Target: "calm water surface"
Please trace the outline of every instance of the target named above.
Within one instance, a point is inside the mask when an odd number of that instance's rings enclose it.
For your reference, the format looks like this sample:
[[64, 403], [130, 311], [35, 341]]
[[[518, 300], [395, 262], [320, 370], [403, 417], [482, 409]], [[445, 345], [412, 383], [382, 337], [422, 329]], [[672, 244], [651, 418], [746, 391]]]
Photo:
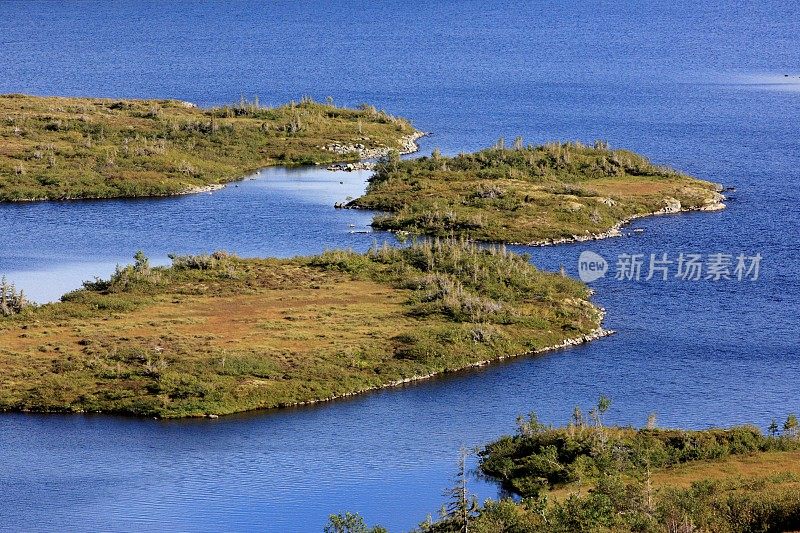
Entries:
[[[614, 398], [613, 421], [640, 424], [654, 410], [663, 425], [698, 427], [749, 422], [760, 424], [800, 409], [798, 246], [800, 185], [800, 22], [791, 3], [684, 3], [504, 2], [436, 2], [170, 3], [153, 1], [132, 3], [0, 2], [0, 92], [127, 97], [173, 97], [208, 105], [232, 102], [244, 93], [275, 104], [306, 94], [351, 106], [367, 100], [435, 133], [422, 143], [425, 153], [437, 147], [450, 154], [522, 135], [528, 142], [598, 138], [651, 155], [652, 159], [736, 188], [725, 212], [664, 217], [635, 223], [645, 232], [589, 244], [524, 250], [539, 267], [576, 272], [577, 255], [588, 248], [613, 261], [618, 253], [762, 253], [761, 278], [754, 282], [596, 282], [596, 301], [608, 309], [607, 325], [619, 333], [587, 346], [314, 407], [237, 416], [216, 420], [160, 421], [101, 416], [48, 416], [7, 414], [0, 417], [0, 528], [8, 530], [218, 530], [319, 531], [329, 513], [351, 510], [395, 530], [407, 529], [438, 509], [455, 470], [459, 447], [481, 444], [513, 429], [515, 415], [535, 409], [546, 421], [563, 422], [575, 403], [587, 405], [602, 392]], [[163, 263], [168, 253], [198, 253], [223, 248], [247, 256], [312, 254], [333, 246], [363, 249], [389, 235], [350, 233], [368, 227], [370, 213], [333, 210], [333, 203], [362, 192], [366, 173], [330, 173], [317, 169], [269, 169], [214, 194], [162, 199], [0, 205], [0, 271], [40, 301], [52, 300], [93, 276], [105, 276], [140, 249]], [[481, 498], [497, 496], [495, 485], [475, 479], [471, 487]]]

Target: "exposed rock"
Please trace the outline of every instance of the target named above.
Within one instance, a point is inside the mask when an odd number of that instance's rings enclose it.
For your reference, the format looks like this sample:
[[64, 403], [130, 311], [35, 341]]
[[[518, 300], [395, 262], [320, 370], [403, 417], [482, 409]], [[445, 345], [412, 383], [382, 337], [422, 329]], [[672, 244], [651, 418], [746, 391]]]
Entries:
[[336, 163], [328, 166], [326, 170], [335, 171], [346, 171], [367, 170], [371, 170], [375, 168], [375, 163], [364, 161], [353, 163]]
[[202, 193], [210, 193], [224, 188], [226, 184], [209, 184], [207, 185], [199, 186], [182, 191], [175, 195], [180, 195]]
[[680, 201], [672, 197], [668, 197], [664, 199], [665, 206], [661, 211], [666, 214], [677, 213], [682, 210], [682, 206]]
[[601, 203], [610, 207], [611, 207], [615, 206], [617, 202], [611, 198], [607, 198], [601, 197], [596, 199], [598, 200], [597, 201]]
[[725, 209], [726, 205], [724, 203], [718, 202], [720, 203], [709, 203], [702, 206], [697, 210], [704, 211], [716, 211], [720, 210]]
[[706, 199], [703, 204], [700, 208], [701, 211], [713, 211], [720, 210], [725, 208], [725, 204], [722, 202], [726, 199], [725, 196], [717, 192], [715, 192], [712, 197]]
[[[350, 144], [332, 143], [322, 147], [325, 151], [330, 151], [338, 155], [347, 156], [356, 154], [361, 161], [357, 163], [351, 163], [347, 164], [343, 163], [330, 165], [327, 170], [343, 170], [347, 171], [358, 170], [371, 170], [375, 164], [365, 160], [372, 160], [382, 158], [389, 154], [392, 149], [384, 146], [379, 146], [371, 148], [367, 148], [364, 144], [360, 143]], [[400, 146], [398, 150], [402, 155], [417, 152], [419, 147], [416, 141], [428, 133], [418, 131], [400, 139]]]
[[651, 216], [693, 211], [718, 211], [726, 208], [724, 201], [726, 197], [719, 193], [714, 193], [711, 197], [707, 198], [701, 206], [684, 207], [676, 198], [665, 198], [665, 207], [655, 212], [635, 215], [619, 222], [607, 231], [593, 234], [579, 235], [575, 235], [554, 239], [548, 239], [526, 243], [506, 243], [511, 244], [534, 246], [545, 246], [557, 244], [576, 242], [581, 242], [622, 236], [621, 228], [636, 219]]

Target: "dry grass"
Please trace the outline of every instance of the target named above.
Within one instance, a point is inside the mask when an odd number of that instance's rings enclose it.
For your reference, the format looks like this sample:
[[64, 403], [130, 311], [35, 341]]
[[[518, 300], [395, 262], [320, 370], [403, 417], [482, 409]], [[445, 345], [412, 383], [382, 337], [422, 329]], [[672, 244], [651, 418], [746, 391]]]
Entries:
[[800, 451], [787, 451], [783, 452], [766, 452], [749, 455], [741, 455], [731, 456], [715, 461], [690, 463], [655, 472], [652, 478], [653, 486], [658, 487], [666, 487], [687, 488], [698, 481], [711, 480], [718, 481], [742, 479], [757, 480], [763, 480], [785, 476], [795, 478], [789, 484], [800, 490]]
[[117, 100], [94, 98], [67, 98], [0, 95], [0, 200], [92, 198], [169, 195], [237, 179], [258, 168], [275, 164], [294, 165], [358, 159], [357, 153], [338, 155], [322, 147], [332, 143], [349, 145], [362, 144], [367, 148], [397, 148], [401, 138], [415, 131], [409, 123], [368, 106], [355, 110], [317, 103], [307, 99], [275, 108], [269, 108], [246, 102], [215, 109], [200, 109], [175, 100]]
[[[778, 479], [782, 488], [793, 487], [800, 491], [800, 451], [771, 451], [742, 455], [735, 455], [716, 460], [696, 461], [653, 471], [651, 478], [652, 488], [657, 489], [687, 489], [699, 482], [713, 481], [734, 486], [745, 480], [752, 482], [767, 482]], [[559, 486], [548, 491], [547, 495], [555, 501], [564, 501], [572, 495], [585, 494], [593, 488], [593, 482], [588, 482], [580, 485], [574, 484]]]
[[[491, 265], [509, 271], [509, 282], [521, 275], [519, 288], [476, 286], [505, 312], [476, 322], [460, 311], [459, 302], [452, 294], [440, 308], [425, 281], [432, 272], [444, 279], [451, 276], [443, 266], [415, 265], [426, 253], [435, 262], [437, 252], [428, 245], [425, 253], [387, 249], [367, 256], [345, 252], [332, 252], [316, 258], [288, 260], [249, 260], [227, 257], [205, 270], [153, 268], [125, 269], [114, 284], [101, 284], [66, 296], [63, 302], [42, 306], [0, 320], [0, 409], [49, 411], [101, 411], [163, 416], [193, 416], [281, 406], [350, 394], [416, 376], [460, 369], [473, 363], [540, 348], [588, 332], [598, 326], [599, 317], [582, 285], [556, 275], [540, 273], [521, 259], [471, 249], [458, 263], [464, 271], [464, 261], [477, 260], [493, 284], [498, 280]], [[472, 278], [465, 280], [458, 298], [474, 306]]]
[[409, 161], [391, 161], [379, 167], [365, 194], [349, 205], [388, 211], [389, 215], [377, 217], [372, 224], [377, 228], [441, 236], [456, 235], [485, 241], [531, 243], [601, 234], [627, 219], [660, 211], [679, 202], [682, 209], [696, 209], [715, 204], [721, 199], [714, 184], [696, 179], [673, 170], [653, 165], [643, 157], [623, 150], [609, 150], [603, 143], [593, 147], [568, 143], [516, 149], [494, 149], [448, 158], [437, 156]]

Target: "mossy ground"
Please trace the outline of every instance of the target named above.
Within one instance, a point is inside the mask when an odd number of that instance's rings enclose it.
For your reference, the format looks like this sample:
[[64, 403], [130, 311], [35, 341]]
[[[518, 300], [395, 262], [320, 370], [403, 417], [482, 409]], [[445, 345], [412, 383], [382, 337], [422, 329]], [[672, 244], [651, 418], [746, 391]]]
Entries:
[[276, 164], [295, 165], [359, 159], [357, 153], [338, 155], [321, 147], [333, 143], [349, 145], [362, 144], [367, 148], [399, 148], [400, 139], [413, 133], [415, 129], [407, 122], [365, 105], [358, 109], [346, 109], [305, 99], [276, 108], [261, 107], [257, 102], [245, 102], [213, 109], [200, 109], [175, 100], [118, 100], [95, 98], [68, 98], [0, 95], [0, 201], [171, 195], [237, 179], [258, 168]]
[[533, 243], [602, 234], [626, 219], [656, 212], [679, 202], [682, 209], [697, 209], [718, 204], [720, 198], [715, 185], [651, 163], [641, 156], [625, 150], [611, 150], [603, 143], [587, 146], [577, 143], [554, 143], [542, 146], [507, 148], [498, 147], [474, 153], [448, 157], [438, 155], [405, 161], [391, 160], [379, 166], [371, 179], [365, 195], [351, 202], [348, 206], [388, 211], [386, 215], [377, 216], [372, 224], [375, 228], [440, 236], [455, 235], [483, 241], [514, 243]]
[[170, 417], [220, 414], [313, 401], [384, 386], [397, 380], [463, 368], [473, 363], [534, 350], [591, 332], [599, 326], [599, 311], [587, 301], [587, 287], [566, 277], [537, 271], [526, 259], [500, 249], [484, 250], [462, 242], [427, 242], [400, 249], [384, 246], [364, 255], [334, 250], [317, 257], [288, 260], [244, 259], [229, 256], [176, 258], [173, 267], [151, 267], [143, 260], [118, 271], [110, 281], [99, 281], [64, 297], [62, 302], [32, 308], [0, 320], [0, 410], [99, 411]]

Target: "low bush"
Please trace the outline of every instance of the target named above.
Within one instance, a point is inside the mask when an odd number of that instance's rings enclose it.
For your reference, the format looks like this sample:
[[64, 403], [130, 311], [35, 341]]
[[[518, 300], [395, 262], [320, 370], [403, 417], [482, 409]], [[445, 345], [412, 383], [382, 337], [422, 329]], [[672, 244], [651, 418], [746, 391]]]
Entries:
[[579, 143], [552, 143], [541, 146], [523, 146], [520, 141], [510, 150], [501, 145], [474, 153], [445, 157], [436, 151], [432, 156], [409, 160], [388, 158], [378, 164], [364, 195], [350, 202], [349, 206], [383, 211], [373, 219], [373, 228], [445, 237], [452, 235], [485, 241], [531, 243], [605, 232], [616, 224], [633, 216], [650, 214], [663, 208], [666, 198], [678, 199], [684, 208], [696, 208], [719, 201], [714, 185], [653, 164], [640, 155], [624, 150], [611, 150], [605, 142], [590, 147]]

